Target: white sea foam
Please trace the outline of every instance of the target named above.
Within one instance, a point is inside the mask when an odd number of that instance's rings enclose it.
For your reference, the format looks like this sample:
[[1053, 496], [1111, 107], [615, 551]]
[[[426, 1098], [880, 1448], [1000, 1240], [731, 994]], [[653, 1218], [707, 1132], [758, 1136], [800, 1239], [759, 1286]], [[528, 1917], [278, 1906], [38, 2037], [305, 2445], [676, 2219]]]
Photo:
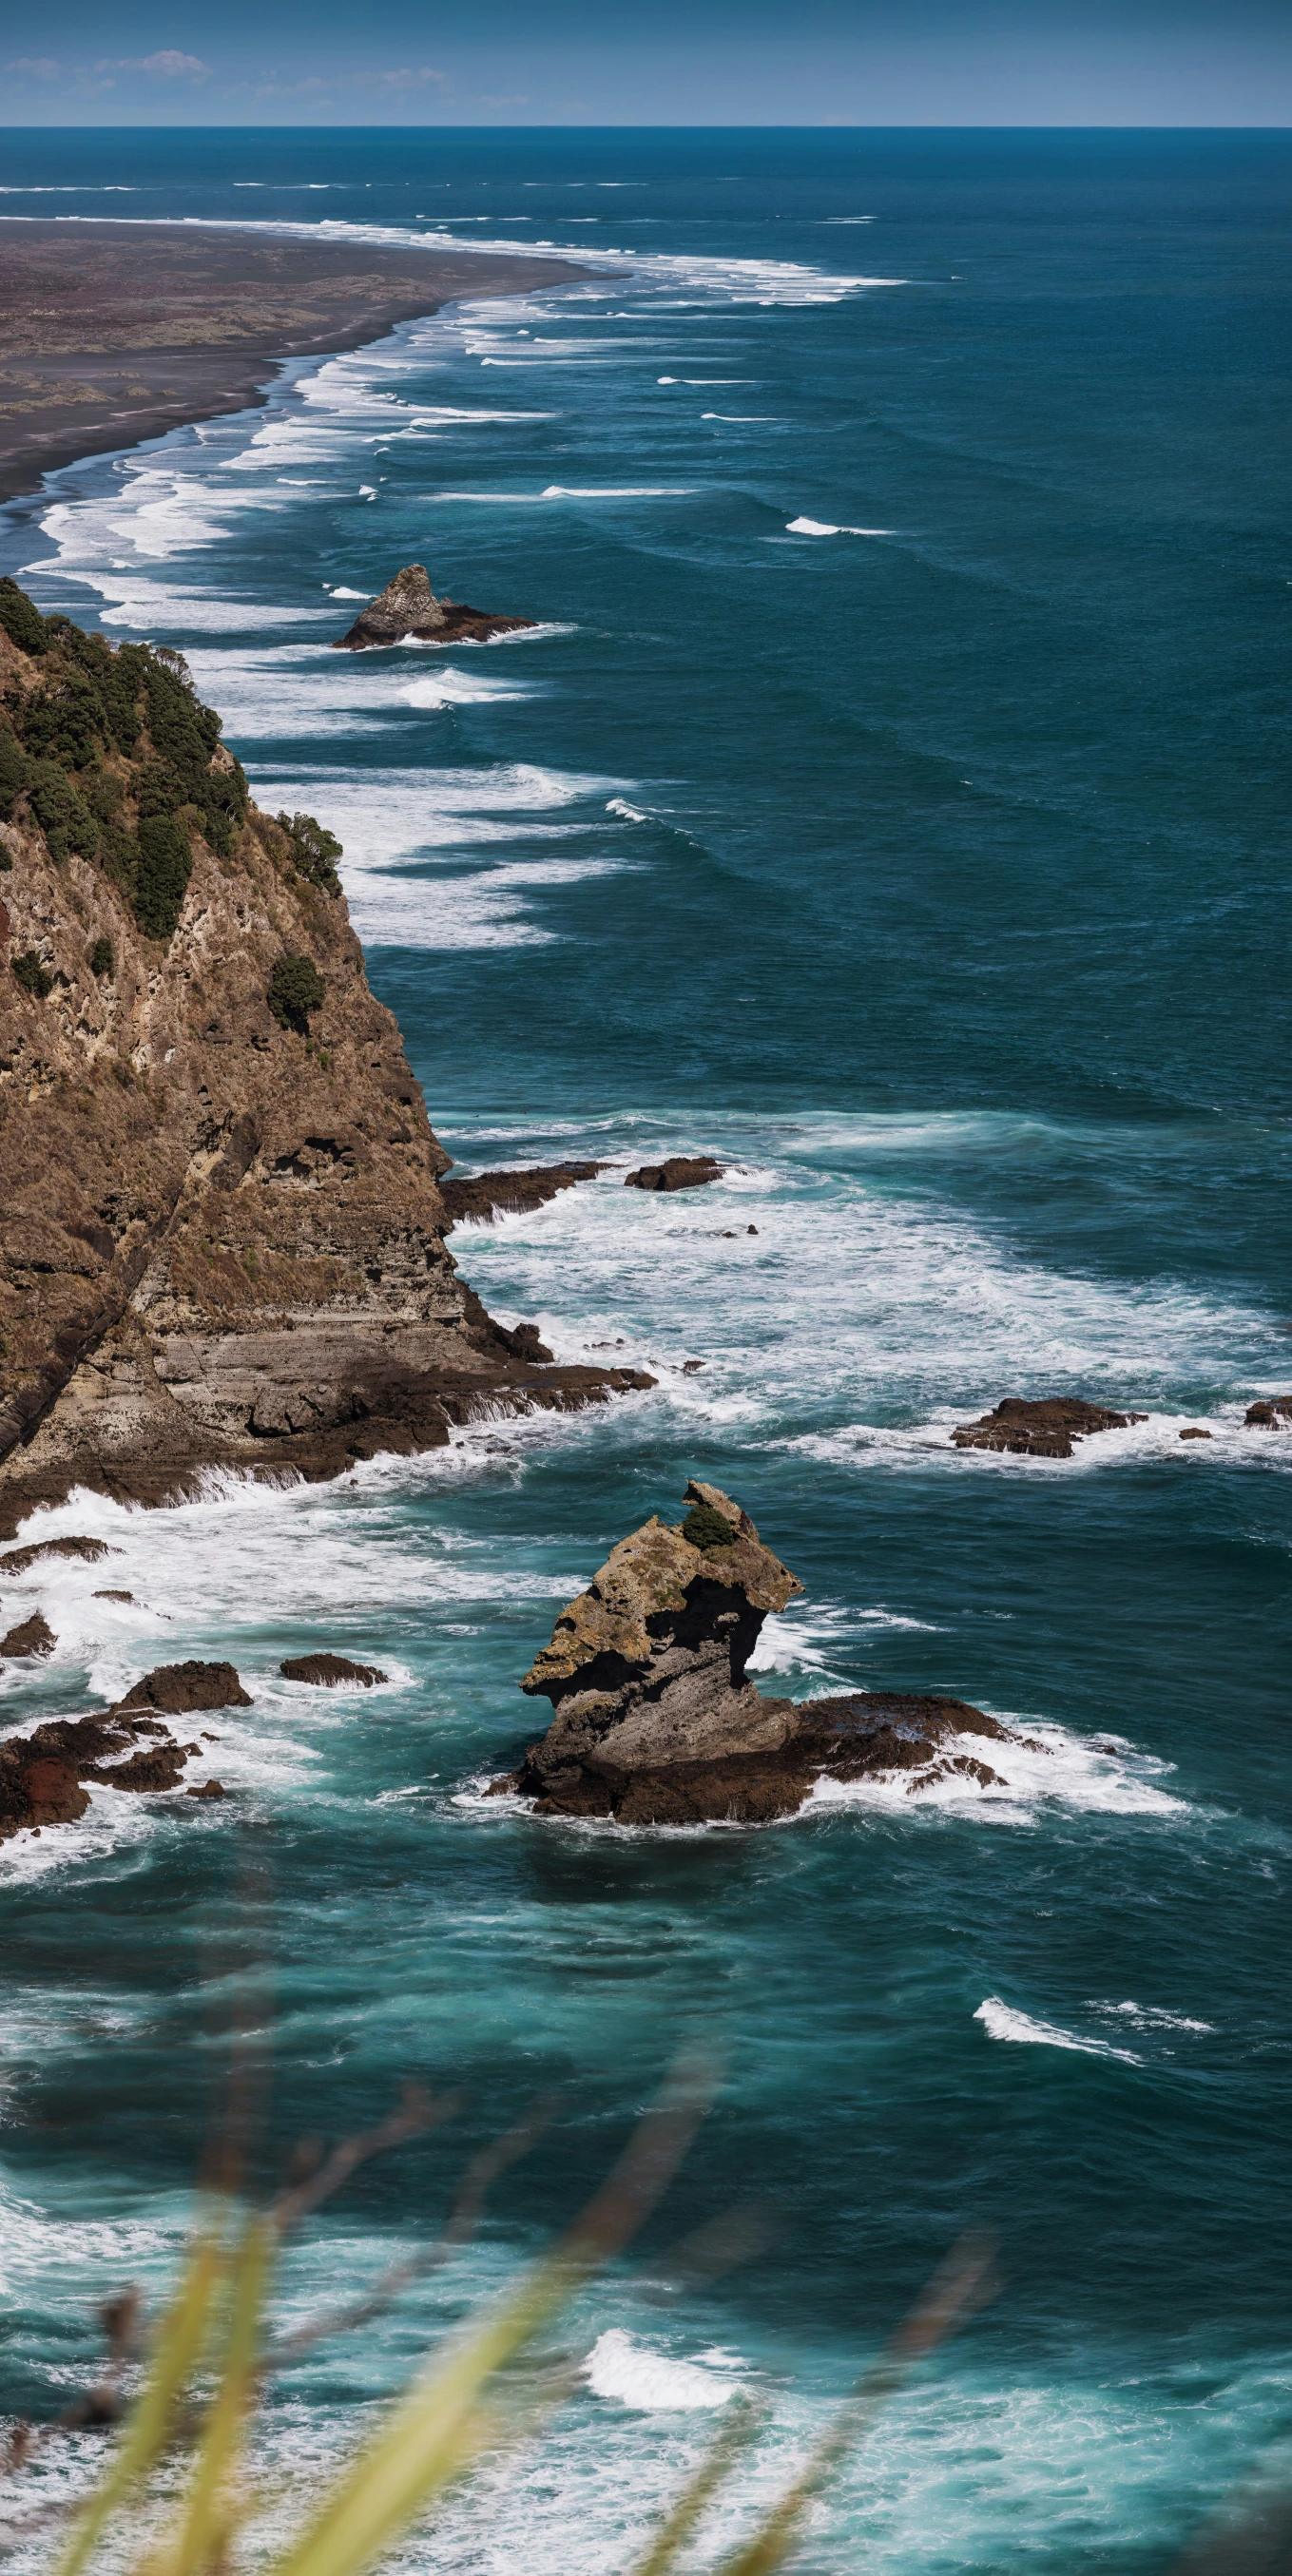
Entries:
[[1094, 2038], [1081, 2036], [1009, 2006], [997, 1997], [988, 1997], [977, 2009], [973, 2017], [983, 2023], [991, 2039], [1019, 2044], [1038, 2045], [1138, 2065], [1144, 2062], [1132, 2052]]
[[892, 534], [888, 529], [872, 527], [854, 527], [818, 522], [806, 516], [801, 516], [787, 523], [787, 533], [804, 534], [822, 537], [834, 537], [842, 534], [861, 537], [878, 537]]
[[623, 2329], [609, 2328], [600, 2335], [583, 2369], [593, 2394], [643, 2411], [710, 2409], [723, 2407], [741, 2387], [741, 2381], [726, 2364], [720, 2369], [670, 2356], [641, 2343]]

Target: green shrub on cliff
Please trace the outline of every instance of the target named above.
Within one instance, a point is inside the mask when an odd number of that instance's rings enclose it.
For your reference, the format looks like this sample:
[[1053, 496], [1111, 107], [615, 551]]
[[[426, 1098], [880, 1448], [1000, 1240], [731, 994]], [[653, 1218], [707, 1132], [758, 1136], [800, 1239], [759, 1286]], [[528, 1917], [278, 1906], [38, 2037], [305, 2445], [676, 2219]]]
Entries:
[[89, 948], [87, 960], [90, 971], [95, 977], [112, 976], [114, 972], [114, 951], [109, 938], [102, 936]]
[[188, 838], [171, 817], [161, 813], [140, 822], [137, 858], [132, 903], [140, 927], [147, 936], [168, 942], [177, 927], [192, 868], [192, 854]]
[[339, 896], [343, 890], [334, 862], [343, 855], [343, 844], [311, 815], [299, 812], [289, 816], [284, 810], [276, 818], [281, 829], [287, 833], [293, 844], [293, 858], [298, 874], [330, 895]]
[[[58, 835], [57, 857], [73, 847], [95, 857], [134, 902], [141, 927], [153, 935], [170, 935], [159, 926], [156, 854], [138, 849], [116, 820], [124, 786], [102, 764], [116, 754], [140, 764], [131, 788], [142, 824], [172, 820], [182, 810], [220, 856], [229, 855], [249, 804], [246, 778], [237, 762], [210, 766], [219, 748], [220, 719], [199, 701], [182, 655], [141, 645], [111, 647], [101, 635], [86, 634], [63, 617], [43, 620], [13, 582], [0, 585], [0, 620], [18, 641], [38, 637], [45, 665], [40, 690], [7, 697], [8, 724], [0, 728], [0, 816], [26, 791], [47, 836]], [[37, 808], [26, 763], [39, 763], [47, 816]], [[48, 773], [52, 768], [64, 773], [61, 788]]]
[[0, 626], [19, 649], [34, 657], [42, 656], [49, 647], [45, 624], [34, 604], [9, 575], [0, 579]]
[[53, 989], [54, 978], [46, 968], [35, 950], [29, 950], [12, 959], [12, 972], [19, 984], [36, 998], [44, 1000]]
[[280, 958], [273, 969], [267, 996], [271, 1011], [284, 1027], [290, 1026], [303, 1036], [308, 1033], [310, 1013], [320, 1007], [325, 997], [326, 983], [311, 959], [301, 956]]
[[722, 1512], [708, 1504], [701, 1503], [693, 1506], [681, 1525], [681, 1536], [703, 1554], [735, 1545], [737, 1531]]

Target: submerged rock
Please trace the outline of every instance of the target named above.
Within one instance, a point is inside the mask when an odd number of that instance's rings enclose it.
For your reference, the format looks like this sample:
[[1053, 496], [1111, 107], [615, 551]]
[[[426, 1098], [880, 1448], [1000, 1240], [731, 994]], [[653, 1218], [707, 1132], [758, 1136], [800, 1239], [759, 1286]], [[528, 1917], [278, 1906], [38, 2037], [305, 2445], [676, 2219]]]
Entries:
[[459, 640], [485, 640], [491, 635], [531, 627], [534, 619], [484, 612], [433, 594], [425, 566], [413, 563], [396, 574], [380, 595], [365, 607], [333, 649], [358, 650], [391, 645], [409, 639], [445, 645]]
[[1107, 1430], [1125, 1428], [1149, 1418], [1143, 1413], [1122, 1413], [1072, 1396], [1039, 1400], [1004, 1399], [993, 1411], [974, 1422], [956, 1427], [951, 1436], [956, 1447], [1041, 1457], [1068, 1458], [1073, 1454], [1073, 1441]]
[[388, 1675], [379, 1668], [352, 1661], [347, 1658], [326, 1651], [284, 1660], [280, 1665], [280, 1673], [287, 1678], [326, 1687], [357, 1683], [367, 1687], [387, 1681]]
[[1248, 1409], [1245, 1416], [1245, 1427], [1292, 1428], [1292, 1394], [1254, 1402]]
[[714, 1158], [707, 1156], [689, 1158], [674, 1155], [658, 1165], [640, 1167], [627, 1175], [624, 1186], [655, 1192], [672, 1192], [706, 1185], [721, 1177], [724, 1166]]
[[55, 1634], [40, 1614], [35, 1614], [26, 1621], [15, 1626], [0, 1641], [0, 1658], [7, 1657], [17, 1659], [50, 1655], [56, 1644]]
[[909, 1770], [912, 1791], [957, 1771], [990, 1786], [999, 1776], [953, 1743], [965, 1735], [1017, 1741], [997, 1720], [957, 1699], [896, 1693], [865, 1693], [803, 1704], [762, 1696], [746, 1678], [747, 1662], [768, 1614], [782, 1609], [803, 1586], [761, 1541], [751, 1518], [717, 1487], [693, 1480], [685, 1489], [690, 1511], [676, 1527], [654, 1518], [616, 1547], [587, 1590], [560, 1613], [551, 1639], [520, 1684], [524, 1692], [551, 1700], [554, 1720], [518, 1770], [492, 1783], [492, 1793], [532, 1796], [539, 1814], [611, 1818], [633, 1825], [764, 1821], [796, 1812], [820, 1780]]

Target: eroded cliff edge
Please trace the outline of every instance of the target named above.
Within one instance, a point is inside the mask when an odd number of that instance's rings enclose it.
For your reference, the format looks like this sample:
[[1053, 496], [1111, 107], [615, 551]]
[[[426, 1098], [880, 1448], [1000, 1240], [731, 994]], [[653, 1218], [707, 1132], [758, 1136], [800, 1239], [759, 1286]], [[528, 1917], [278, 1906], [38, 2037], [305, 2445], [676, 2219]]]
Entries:
[[77, 1484], [153, 1503], [184, 1493], [207, 1466], [330, 1476], [357, 1456], [438, 1446], [473, 1413], [581, 1404], [650, 1380], [628, 1371], [538, 1366], [532, 1332], [509, 1335], [488, 1317], [447, 1252], [437, 1179], [447, 1168], [391, 1014], [372, 996], [333, 865], [336, 846], [306, 818], [263, 815], [178, 661], [46, 619], [7, 581], [0, 589], [0, 1532]]

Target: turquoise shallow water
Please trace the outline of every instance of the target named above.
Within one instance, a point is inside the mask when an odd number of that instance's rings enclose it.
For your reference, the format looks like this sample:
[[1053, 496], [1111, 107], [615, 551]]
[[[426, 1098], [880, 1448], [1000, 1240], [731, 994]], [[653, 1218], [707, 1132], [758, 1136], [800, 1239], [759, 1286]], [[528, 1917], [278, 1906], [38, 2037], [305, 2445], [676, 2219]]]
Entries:
[[[598, 1184], [453, 1245], [494, 1312], [536, 1319], [563, 1358], [606, 1349], [653, 1369], [659, 1392], [576, 1422], [483, 1426], [445, 1455], [295, 1496], [227, 1489], [163, 1517], [74, 1502], [52, 1525], [101, 1529], [148, 1613], [97, 1603], [92, 1568], [21, 1588], [61, 1637], [40, 1681], [3, 1683], [6, 1722], [91, 1703], [165, 1654], [231, 1653], [257, 1697], [218, 1748], [240, 1821], [99, 1798], [85, 1834], [3, 1856], [10, 1985], [3, 2148], [12, 2293], [4, 2402], [43, 2410], [84, 2372], [98, 2287], [166, 2268], [205, 2129], [234, 1942], [272, 1965], [272, 2141], [367, 2121], [410, 2072], [464, 2084], [461, 2121], [365, 2179], [300, 2255], [286, 2295], [301, 2310], [432, 2229], [466, 2148], [556, 2083], [558, 2119], [463, 2267], [283, 2384], [273, 2440], [299, 2478], [450, 2315], [588, 2189], [678, 2040], [699, 2032], [726, 2057], [722, 2099], [636, 2270], [591, 2295], [569, 2342], [589, 2373], [548, 2450], [492, 2499], [494, 2562], [617, 2567], [736, 2380], [775, 2392], [760, 2481], [782, 2470], [962, 2225], [999, 2230], [1002, 2295], [895, 2415], [813, 2529], [814, 2566], [1153, 2570], [1283, 2421], [1288, 2401], [1285, 1691], [1292, 1443], [1241, 1427], [1251, 1397], [1288, 1388], [1285, 811], [1276, 769], [1291, 565], [1277, 464], [1287, 352], [1287, 140], [1276, 136], [561, 136], [9, 138], [6, 178], [14, 211], [332, 223], [604, 255], [603, 279], [438, 317], [294, 379], [266, 410], [58, 477], [39, 509], [7, 513], [5, 554], [44, 605], [183, 647], [265, 802], [308, 805], [342, 833], [350, 903], [448, 1148], [466, 1168], [585, 1152], [611, 1161]], [[808, 1590], [763, 1642], [765, 1680], [798, 1696], [859, 1683], [947, 1689], [1028, 1724], [1003, 1792], [829, 1795], [782, 1829], [669, 1836], [543, 1828], [478, 1796], [528, 1730], [515, 1678], [611, 1542], [699, 1471], [738, 1493]], [[348, 608], [413, 557], [454, 593], [543, 621], [515, 644], [342, 660], [327, 649]], [[1070, 1388], [1147, 1415], [1059, 1466], [958, 1455], [946, 1433], [1003, 1395]], [[703, 2294], [660, 2295], [670, 2238], [750, 2195], [776, 2212], [775, 2242]], [[374, 1653], [392, 1682], [361, 1705], [282, 1684], [278, 1659], [317, 1642]], [[687, 1144], [723, 1155], [718, 1189], [660, 1205], [621, 1190], [627, 1164]], [[465, 2520], [406, 2555], [436, 2571], [473, 2558]]]

